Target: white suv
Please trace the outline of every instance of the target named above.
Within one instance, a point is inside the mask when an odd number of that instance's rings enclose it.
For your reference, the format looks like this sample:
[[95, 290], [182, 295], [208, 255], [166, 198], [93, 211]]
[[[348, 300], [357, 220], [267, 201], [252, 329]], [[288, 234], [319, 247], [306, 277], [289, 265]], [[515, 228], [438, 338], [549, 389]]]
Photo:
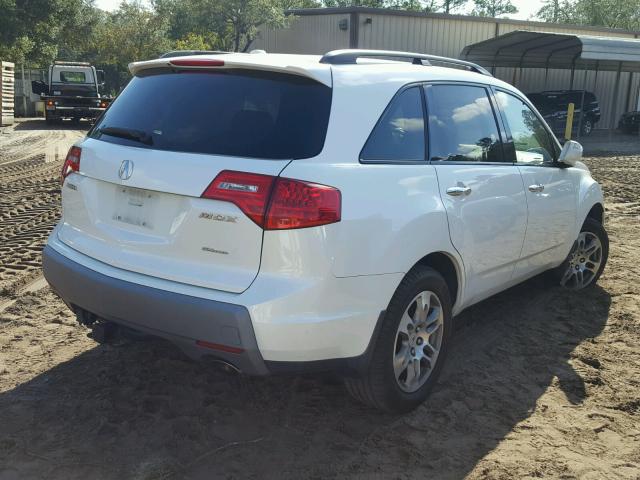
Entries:
[[170, 339], [193, 357], [212, 356], [250, 375], [328, 369], [343, 373], [349, 391], [361, 400], [387, 411], [407, 411], [424, 400], [442, 367], [452, 336], [452, 317], [474, 303], [549, 269], [561, 285], [579, 289], [595, 283], [606, 265], [608, 246], [601, 189], [580, 160], [581, 146], [569, 141], [562, 150], [540, 115], [517, 89], [495, 78], [479, 66], [452, 59], [400, 52], [345, 50], [318, 56], [266, 54], [234, 54], [165, 58], [131, 64], [133, 79], [84, 139], [71, 148], [63, 168], [63, 216], [43, 251], [44, 276], [84, 324], [124, 326]]

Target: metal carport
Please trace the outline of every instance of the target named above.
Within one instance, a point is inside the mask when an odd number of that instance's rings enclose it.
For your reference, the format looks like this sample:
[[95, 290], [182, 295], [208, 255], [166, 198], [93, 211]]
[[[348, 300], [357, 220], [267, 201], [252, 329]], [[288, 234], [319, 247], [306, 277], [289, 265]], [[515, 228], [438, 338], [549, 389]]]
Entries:
[[571, 69], [571, 85], [573, 88], [575, 68], [585, 70], [585, 85], [586, 83], [586, 70], [595, 70], [597, 76], [597, 71], [613, 71], [617, 72], [613, 93], [614, 105], [611, 116], [611, 125], [615, 126], [619, 114], [615, 100], [619, 95], [620, 77], [622, 72], [640, 72], [640, 40], [620, 38], [517, 30], [494, 38], [466, 46], [459, 57], [494, 69], [498, 67], [514, 67], [514, 83], [516, 72], [524, 68], [544, 68], [547, 73], [549, 69]]

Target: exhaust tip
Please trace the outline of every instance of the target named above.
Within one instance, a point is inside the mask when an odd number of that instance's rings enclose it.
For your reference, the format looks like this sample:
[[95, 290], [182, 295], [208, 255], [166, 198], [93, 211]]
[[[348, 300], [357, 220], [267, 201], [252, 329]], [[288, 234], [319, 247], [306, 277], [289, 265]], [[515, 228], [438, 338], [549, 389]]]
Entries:
[[237, 375], [241, 375], [242, 371], [234, 365], [224, 360], [210, 356], [206, 356], [206, 360], [221, 370], [229, 374]]

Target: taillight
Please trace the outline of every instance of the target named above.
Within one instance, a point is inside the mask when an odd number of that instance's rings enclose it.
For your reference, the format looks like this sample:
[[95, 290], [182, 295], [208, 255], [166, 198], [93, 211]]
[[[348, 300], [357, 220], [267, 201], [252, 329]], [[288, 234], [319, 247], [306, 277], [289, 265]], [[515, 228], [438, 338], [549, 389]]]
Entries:
[[63, 183], [65, 178], [71, 173], [79, 171], [81, 154], [81, 148], [74, 146], [70, 148], [70, 149], [65, 159], [62, 170], [61, 175], [61, 182]]
[[203, 67], [224, 66], [224, 61], [215, 59], [205, 59], [199, 58], [197, 59], [176, 59], [170, 60], [170, 64], [175, 66], [198, 67]]
[[225, 170], [219, 173], [203, 194], [202, 197], [212, 199], [226, 201], [233, 203], [239, 207], [248, 217], [261, 227], [263, 227], [266, 206], [275, 177], [266, 175], [232, 171]]
[[269, 230], [292, 229], [324, 225], [339, 222], [341, 218], [341, 195], [339, 190], [333, 187], [285, 178], [278, 178], [271, 198], [265, 223], [265, 229]]
[[231, 171], [222, 171], [206, 189], [201, 197], [234, 203], [252, 220], [259, 226], [267, 230], [296, 229], [324, 225], [341, 221], [341, 195], [339, 190], [333, 187], [291, 179], [251, 173]]

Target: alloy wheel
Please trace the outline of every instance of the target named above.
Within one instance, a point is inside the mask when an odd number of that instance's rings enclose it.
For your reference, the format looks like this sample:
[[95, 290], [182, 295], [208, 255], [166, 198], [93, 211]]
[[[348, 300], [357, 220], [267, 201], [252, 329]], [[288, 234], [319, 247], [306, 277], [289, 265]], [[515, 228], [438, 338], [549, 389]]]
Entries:
[[409, 393], [414, 392], [424, 385], [434, 368], [442, 345], [444, 322], [444, 313], [439, 297], [432, 291], [423, 291], [414, 297], [405, 310], [397, 329], [393, 359], [393, 365], [396, 381], [401, 390]]
[[569, 256], [569, 262], [560, 282], [561, 286], [574, 289], [581, 289], [591, 284], [599, 271], [603, 256], [602, 244], [598, 236], [591, 232], [585, 231], [581, 232]]

